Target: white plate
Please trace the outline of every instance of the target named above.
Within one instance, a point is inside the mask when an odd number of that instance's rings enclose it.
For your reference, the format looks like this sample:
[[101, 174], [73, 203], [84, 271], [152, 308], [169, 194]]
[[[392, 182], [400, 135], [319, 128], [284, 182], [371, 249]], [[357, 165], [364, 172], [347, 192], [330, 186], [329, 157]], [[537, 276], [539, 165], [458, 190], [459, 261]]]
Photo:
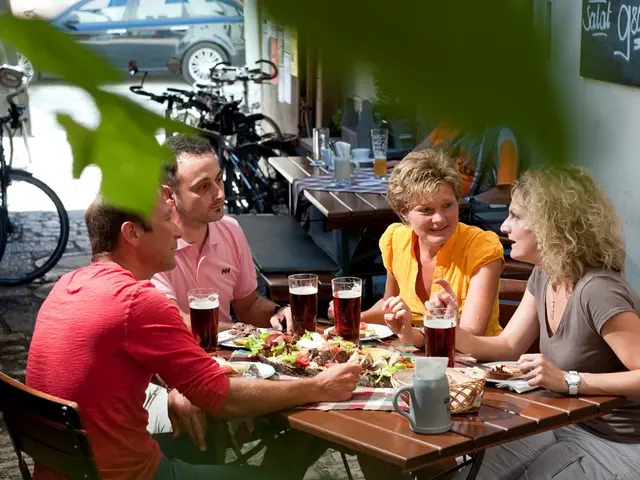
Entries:
[[[222, 364], [233, 365], [255, 365], [258, 370], [260, 379], [265, 379], [269, 378], [275, 374], [275, 369], [271, 366], [263, 363], [257, 362], [237, 362], [225, 362]], [[215, 357], [212, 360], [217, 361]]]
[[[230, 339], [235, 336], [230, 333], [229, 329], [218, 334], [218, 345], [229, 348], [238, 349], [245, 349], [245, 347], [236, 344]], [[272, 329], [262, 328], [257, 328], [259, 333], [269, 331]]]
[[[516, 382], [524, 380], [523, 376], [518, 376], [507, 380], [503, 379], [492, 379], [487, 376], [486, 381], [488, 383], [495, 383], [493, 384], [503, 383]], [[515, 366], [519, 365], [517, 361], [500, 361], [502, 362], [497, 362], [483, 363], [482, 365], [489, 368], [500, 365], [506, 365]]]
[[[371, 336], [365, 337], [360, 338], [360, 341], [364, 341], [373, 340], [377, 338], [381, 339], [385, 339], [390, 337], [394, 335], [392, 331], [385, 325], [375, 324], [371, 323], [367, 323], [367, 329], [371, 329], [375, 331], [374, 332], [375, 337]], [[335, 327], [330, 327], [324, 331], [326, 333], [331, 333]]]

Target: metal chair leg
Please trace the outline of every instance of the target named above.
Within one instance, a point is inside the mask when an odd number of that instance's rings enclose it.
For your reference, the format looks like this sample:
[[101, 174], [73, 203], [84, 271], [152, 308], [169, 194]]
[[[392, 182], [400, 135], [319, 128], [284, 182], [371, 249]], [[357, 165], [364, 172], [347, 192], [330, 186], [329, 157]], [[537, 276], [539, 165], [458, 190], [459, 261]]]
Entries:
[[348, 461], [344, 452], [340, 452], [341, 456], [347, 475], [348, 480], [353, 480], [353, 479], [349, 466]]

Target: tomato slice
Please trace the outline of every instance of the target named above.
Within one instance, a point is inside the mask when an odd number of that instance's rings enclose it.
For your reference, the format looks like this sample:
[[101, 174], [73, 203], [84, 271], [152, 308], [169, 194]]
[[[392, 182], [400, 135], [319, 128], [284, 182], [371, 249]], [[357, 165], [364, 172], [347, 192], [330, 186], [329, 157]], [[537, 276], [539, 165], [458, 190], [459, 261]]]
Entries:
[[297, 356], [295, 361], [297, 365], [301, 366], [302, 367], [307, 367], [310, 365], [310, 361], [308, 356], [302, 354]]
[[367, 328], [367, 324], [364, 322], [360, 322], [360, 330], [366, 330]]

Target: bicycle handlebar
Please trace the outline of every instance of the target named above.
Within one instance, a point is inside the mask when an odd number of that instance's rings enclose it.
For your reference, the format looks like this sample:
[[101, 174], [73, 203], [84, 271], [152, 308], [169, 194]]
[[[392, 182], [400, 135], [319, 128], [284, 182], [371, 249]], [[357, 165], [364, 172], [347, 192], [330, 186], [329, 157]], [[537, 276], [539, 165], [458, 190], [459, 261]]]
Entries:
[[167, 87], [167, 91], [172, 92], [179, 93], [186, 96], [190, 98], [192, 98], [196, 95], [195, 92], [177, 88]]

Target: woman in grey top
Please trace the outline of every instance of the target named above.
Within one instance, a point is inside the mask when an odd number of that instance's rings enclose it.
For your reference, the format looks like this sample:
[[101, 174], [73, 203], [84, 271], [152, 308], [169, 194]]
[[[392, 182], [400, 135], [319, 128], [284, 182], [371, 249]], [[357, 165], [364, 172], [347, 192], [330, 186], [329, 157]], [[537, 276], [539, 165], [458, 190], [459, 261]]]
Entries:
[[[640, 397], [640, 358], [635, 349], [640, 343], [640, 299], [622, 277], [625, 253], [619, 220], [612, 204], [587, 171], [577, 167], [536, 169], [527, 172], [514, 184], [509, 215], [501, 229], [513, 241], [511, 258], [536, 265], [520, 305], [503, 332], [498, 337], [477, 337], [461, 329], [456, 332], [456, 349], [485, 361], [517, 360], [528, 384], [564, 394], [609, 395], [628, 397], [624, 406], [598, 419], [544, 433], [487, 450], [478, 478], [484, 479], [640, 479], [640, 404], [628, 399]], [[457, 307], [457, 300], [447, 283], [441, 282], [445, 293], [438, 293], [428, 305]], [[539, 335], [541, 354], [524, 354]]]

